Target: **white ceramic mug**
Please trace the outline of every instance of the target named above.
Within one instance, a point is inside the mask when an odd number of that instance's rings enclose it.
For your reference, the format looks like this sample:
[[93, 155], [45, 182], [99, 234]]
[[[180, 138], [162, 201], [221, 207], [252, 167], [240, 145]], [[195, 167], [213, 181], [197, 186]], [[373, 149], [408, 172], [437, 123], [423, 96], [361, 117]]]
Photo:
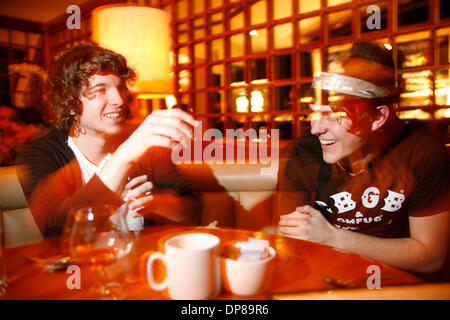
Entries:
[[[212, 298], [220, 292], [221, 288], [220, 255], [220, 239], [216, 236], [205, 233], [190, 233], [176, 236], [169, 239], [165, 242], [165, 254], [158, 252], [152, 254], [147, 261], [147, 277], [150, 287], [157, 291], [160, 291], [168, 288], [168, 292], [171, 298], [181, 300], [200, 300]], [[156, 283], [153, 277], [153, 264], [156, 259], [160, 259], [166, 266], [166, 277], [161, 283]]]
[[266, 291], [269, 287], [274, 274], [275, 268], [274, 259], [276, 255], [275, 248], [269, 247], [270, 256], [261, 260], [245, 261], [235, 260], [222, 257], [222, 276], [223, 286], [226, 291], [242, 296], [255, 295]]

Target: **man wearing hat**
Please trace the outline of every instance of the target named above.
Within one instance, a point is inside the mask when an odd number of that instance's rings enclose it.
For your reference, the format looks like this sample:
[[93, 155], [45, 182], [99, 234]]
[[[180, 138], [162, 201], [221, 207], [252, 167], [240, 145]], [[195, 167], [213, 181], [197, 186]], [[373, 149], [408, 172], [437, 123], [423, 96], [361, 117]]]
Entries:
[[279, 175], [280, 212], [279, 233], [297, 238], [325, 244], [359, 254], [386, 264], [418, 273], [432, 273], [438, 271], [444, 263], [446, 255], [449, 188], [449, 167], [448, 156], [442, 143], [425, 130], [404, 125], [395, 114], [400, 92], [395, 84], [395, 68], [390, 52], [372, 44], [360, 43], [331, 63], [327, 70], [314, 78], [311, 90], [308, 94], [311, 98], [311, 134], [299, 139], [287, 152], [288, 160], [286, 166], [281, 169]]

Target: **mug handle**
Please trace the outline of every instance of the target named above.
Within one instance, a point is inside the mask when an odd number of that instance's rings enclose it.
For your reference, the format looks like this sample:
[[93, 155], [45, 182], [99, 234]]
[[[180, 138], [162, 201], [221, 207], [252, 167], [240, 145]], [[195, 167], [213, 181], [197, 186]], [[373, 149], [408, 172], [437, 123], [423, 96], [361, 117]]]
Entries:
[[157, 252], [152, 254], [149, 258], [147, 262], [147, 279], [149, 284], [152, 288], [153, 290], [160, 291], [166, 289], [168, 282], [167, 274], [165, 279], [160, 283], [156, 283], [153, 277], [153, 265], [155, 260], [160, 259], [165, 265], [167, 270], [167, 265], [164, 254], [160, 253], [161, 252]]

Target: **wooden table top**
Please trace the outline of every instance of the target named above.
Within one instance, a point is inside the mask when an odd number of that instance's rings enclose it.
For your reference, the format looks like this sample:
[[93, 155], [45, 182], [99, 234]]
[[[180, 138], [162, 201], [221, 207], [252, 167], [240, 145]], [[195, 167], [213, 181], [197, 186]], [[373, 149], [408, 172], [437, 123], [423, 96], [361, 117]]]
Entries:
[[[268, 240], [278, 253], [275, 259], [275, 273], [269, 289], [266, 293], [248, 297], [234, 295], [223, 290], [216, 298], [229, 300], [242, 299], [269, 299], [273, 293], [305, 292], [336, 289], [336, 286], [324, 280], [327, 277], [335, 279], [341, 283], [349, 282], [356, 287], [366, 287], [366, 282], [372, 273], [368, 273], [368, 266], [378, 265], [381, 272], [381, 287], [402, 284], [417, 284], [423, 281], [408, 273], [353, 254], [347, 253], [327, 246], [273, 234], [235, 229], [163, 226], [165, 227], [146, 227], [135, 240], [135, 247], [133, 253], [115, 265], [111, 266], [109, 273], [127, 284], [127, 299], [168, 299], [167, 291], [155, 292], [148, 285], [145, 272], [145, 262], [150, 253], [163, 250], [164, 241], [174, 235], [187, 232], [203, 232], [218, 235], [222, 244], [231, 241], [244, 241], [251, 237]], [[59, 239], [53, 238], [41, 242], [6, 248], [8, 287], [5, 299], [35, 300], [58, 299], [81, 299], [92, 281], [91, 272], [87, 267], [81, 266], [81, 289], [69, 289], [67, 283], [72, 274], [63, 270], [51, 273], [45, 271], [35, 263], [26, 258], [48, 258], [61, 254], [59, 247]], [[163, 266], [156, 264], [157, 278], [161, 279], [166, 274]]]

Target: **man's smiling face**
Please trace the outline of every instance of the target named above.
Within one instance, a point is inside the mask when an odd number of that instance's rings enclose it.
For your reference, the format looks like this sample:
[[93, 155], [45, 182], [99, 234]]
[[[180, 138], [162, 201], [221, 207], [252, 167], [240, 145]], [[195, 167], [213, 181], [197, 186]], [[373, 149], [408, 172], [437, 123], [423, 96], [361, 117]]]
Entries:
[[348, 156], [361, 147], [363, 143], [361, 137], [354, 134], [349, 131], [352, 123], [349, 119], [333, 111], [330, 106], [324, 105], [316, 105], [311, 106], [313, 113], [311, 124], [311, 133], [318, 136], [322, 147], [323, 157], [324, 161], [330, 164], [336, 163]]
[[89, 78], [89, 86], [85, 94], [80, 97], [83, 107], [82, 114], [80, 118], [80, 126], [85, 129], [86, 133], [95, 135], [100, 134], [105, 134], [109, 135], [119, 133], [125, 120], [126, 108], [124, 104], [125, 98], [125, 91], [122, 85], [120, 78], [114, 74], [95, 74]]

